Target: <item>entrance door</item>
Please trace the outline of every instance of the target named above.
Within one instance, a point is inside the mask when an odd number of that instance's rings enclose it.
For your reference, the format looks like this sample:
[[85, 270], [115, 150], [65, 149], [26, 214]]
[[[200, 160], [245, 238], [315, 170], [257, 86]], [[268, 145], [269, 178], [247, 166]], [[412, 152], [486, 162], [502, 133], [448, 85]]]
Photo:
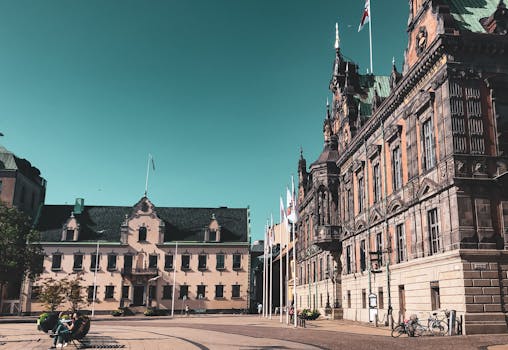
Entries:
[[134, 286], [133, 305], [135, 306], [139, 306], [144, 304], [144, 291], [145, 287], [143, 286]]

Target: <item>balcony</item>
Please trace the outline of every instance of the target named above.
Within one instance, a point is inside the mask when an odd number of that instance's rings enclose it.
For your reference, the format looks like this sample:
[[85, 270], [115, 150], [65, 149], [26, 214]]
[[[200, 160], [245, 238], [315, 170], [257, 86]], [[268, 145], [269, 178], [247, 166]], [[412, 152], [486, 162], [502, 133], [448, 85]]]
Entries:
[[129, 276], [146, 277], [153, 277], [158, 275], [158, 268], [123, 268], [121, 271], [122, 276], [131, 277]]
[[331, 245], [338, 245], [340, 241], [341, 237], [341, 227], [332, 225], [322, 225], [317, 227], [312, 243], [325, 249]]

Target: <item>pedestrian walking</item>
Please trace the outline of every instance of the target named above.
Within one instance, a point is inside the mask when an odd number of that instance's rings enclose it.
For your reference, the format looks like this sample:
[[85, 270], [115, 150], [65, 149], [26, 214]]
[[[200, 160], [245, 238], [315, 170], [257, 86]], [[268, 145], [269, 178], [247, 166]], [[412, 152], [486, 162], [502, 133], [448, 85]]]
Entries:
[[263, 308], [263, 305], [260, 303], [258, 303], [257, 306], [257, 310], [259, 315], [261, 316]]

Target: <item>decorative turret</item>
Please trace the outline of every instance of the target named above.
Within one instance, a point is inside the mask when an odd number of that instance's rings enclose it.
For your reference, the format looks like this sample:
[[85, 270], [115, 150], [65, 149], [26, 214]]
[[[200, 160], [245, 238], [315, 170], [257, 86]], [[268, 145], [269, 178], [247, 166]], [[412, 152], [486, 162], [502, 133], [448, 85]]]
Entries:
[[396, 66], [395, 62], [395, 58], [393, 56], [392, 61], [392, 69], [390, 77], [390, 88], [393, 90], [398, 83], [402, 77], [402, 74], [398, 72]]
[[336, 54], [334, 62], [333, 67], [332, 77], [329, 86], [330, 90], [335, 93], [341, 85], [342, 87], [344, 83], [344, 74], [342, 70], [342, 66], [344, 63], [344, 61], [340, 51], [340, 40], [339, 36], [338, 23], [336, 23], [335, 44], [335, 48]]
[[324, 121], [323, 128], [323, 132], [325, 144], [329, 142], [333, 132], [332, 133], [331, 115], [330, 117], [329, 104], [328, 100], [327, 98], [326, 105], [326, 117]]
[[303, 156], [303, 148], [300, 148], [300, 158], [298, 164], [298, 199], [299, 203], [304, 198], [306, 189], [307, 189], [308, 179], [308, 174], [307, 170], [306, 161], [304, 157]]

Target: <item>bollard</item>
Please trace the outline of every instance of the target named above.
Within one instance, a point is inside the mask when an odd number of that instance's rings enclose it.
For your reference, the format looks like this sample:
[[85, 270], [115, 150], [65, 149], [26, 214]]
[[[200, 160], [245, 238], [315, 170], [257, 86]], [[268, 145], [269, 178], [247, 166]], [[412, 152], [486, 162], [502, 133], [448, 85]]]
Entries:
[[455, 329], [456, 319], [456, 310], [450, 310], [449, 314], [448, 323], [448, 335], [456, 335], [456, 331], [458, 331]]

